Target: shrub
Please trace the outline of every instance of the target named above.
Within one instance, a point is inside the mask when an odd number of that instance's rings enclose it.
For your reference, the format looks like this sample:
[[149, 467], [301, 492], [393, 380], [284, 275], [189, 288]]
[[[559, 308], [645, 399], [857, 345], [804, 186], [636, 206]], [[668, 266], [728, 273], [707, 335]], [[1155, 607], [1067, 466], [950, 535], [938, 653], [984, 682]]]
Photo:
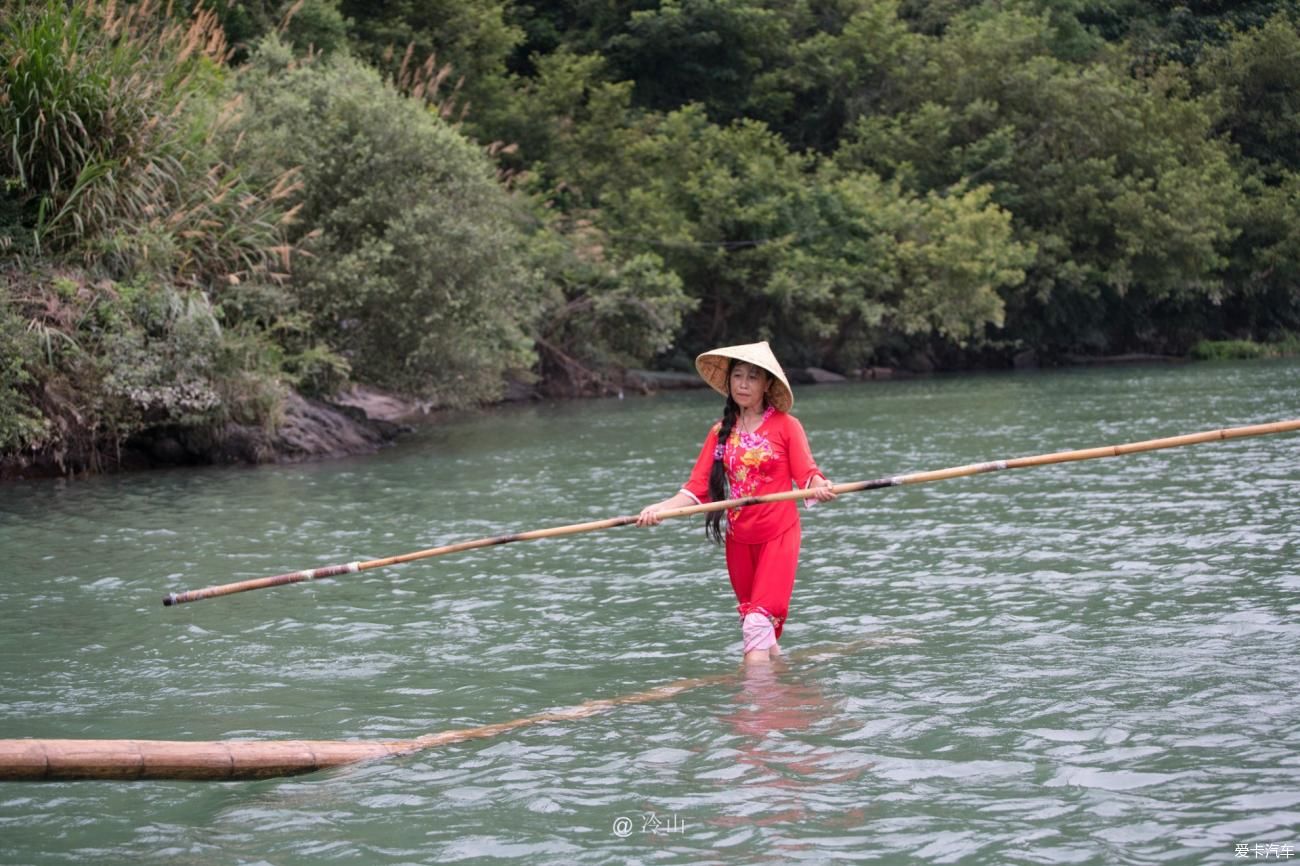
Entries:
[[1257, 342], [1253, 340], [1201, 340], [1190, 351], [1190, 357], [1196, 360], [1246, 360], [1264, 358], [1291, 357], [1300, 354], [1300, 335], [1286, 334], [1280, 339], [1270, 342]]
[[130, 5], [47, 2], [18, 4], [0, 25], [0, 244], [20, 253], [3, 273], [6, 304], [0, 315], [0, 450], [39, 449], [71, 471], [105, 466], [129, 437], [151, 426], [212, 427], [228, 421], [275, 424], [288, 382], [299, 376], [323, 384], [346, 365], [311, 335], [310, 323], [283, 287], [294, 251], [283, 235], [297, 181], [290, 172], [252, 182], [227, 157], [224, 130], [232, 115], [226, 84], [224, 36], [207, 11], [178, 23], [149, 2]]
[[5, 294], [0, 293], [0, 452], [25, 450], [39, 446], [47, 431], [47, 423], [30, 399], [36, 381], [29, 368], [36, 356], [37, 340], [13, 310]]
[[294, 198], [300, 208], [296, 232], [289, 238], [309, 252], [294, 274], [293, 287], [329, 341], [342, 349], [358, 377], [450, 406], [496, 397], [506, 371], [530, 367], [533, 357], [527, 331], [538, 305], [537, 279], [528, 267], [519, 210], [498, 184], [486, 155], [418, 101], [395, 92], [376, 72], [351, 58], [338, 56], [315, 62], [295, 63], [273, 37], [262, 43], [238, 85], [246, 100], [238, 153], [268, 179], [298, 166], [302, 184]]

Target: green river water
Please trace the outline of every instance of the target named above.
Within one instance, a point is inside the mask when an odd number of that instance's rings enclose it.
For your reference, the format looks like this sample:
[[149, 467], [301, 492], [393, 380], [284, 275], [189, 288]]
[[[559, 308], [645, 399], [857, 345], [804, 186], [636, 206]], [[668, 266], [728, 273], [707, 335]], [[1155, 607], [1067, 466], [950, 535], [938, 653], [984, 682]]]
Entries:
[[[862, 493], [804, 512], [803, 559], [784, 641], [789, 664], [742, 670], [738, 621], [719, 550], [705, 543], [699, 518], [494, 548], [164, 609], [163, 593], [290, 570], [396, 554], [459, 540], [625, 514], [673, 493], [684, 479], [721, 400], [697, 392], [506, 408], [447, 419], [375, 457], [296, 466], [163, 471], [85, 480], [0, 485], [0, 737], [389, 739], [503, 721], [696, 676], [718, 680], [670, 698], [349, 768], [257, 782], [0, 782], [0, 862], [29, 864], [800, 863], [842, 862], [1039, 864], [1238, 863], [1300, 855], [1300, 435], [1287, 434]], [[820, 463], [836, 481], [1300, 417], [1300, 360], [977, 375], [796, 388], [796, 407]]]

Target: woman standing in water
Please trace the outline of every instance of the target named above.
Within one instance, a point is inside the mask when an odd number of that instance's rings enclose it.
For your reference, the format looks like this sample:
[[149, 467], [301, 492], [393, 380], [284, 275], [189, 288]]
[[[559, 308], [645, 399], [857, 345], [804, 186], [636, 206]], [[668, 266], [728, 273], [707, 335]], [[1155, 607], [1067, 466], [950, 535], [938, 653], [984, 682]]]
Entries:
[[[809, 489], [811, 499], [826, 501], [836, 498], [830, 481], [818, 470], [801, 423], [789, 413], [793, 403], [792, 389], [767, 342], [719, 348], [699, 355], [695, 367], [710, 386], [726, 397], [723, 418], [710, 429], [688, 482], [672, 497], [642, 509], [637, 522], [640, 527], [661, 523], [659, 512], [693, 504], [787, 491], [796, 486]], [[787, 617], [798, 561], [802, 529], [796, 503], [788, 501], [751, 505], [726, 511], [727, 531], [722, 531], [722, 511], [708, 513], [705, 532], [712, 541], [725, 545], [727, 570], [738, 601], [746, 662], [766, 661], [780, 656], [778, 643]]]

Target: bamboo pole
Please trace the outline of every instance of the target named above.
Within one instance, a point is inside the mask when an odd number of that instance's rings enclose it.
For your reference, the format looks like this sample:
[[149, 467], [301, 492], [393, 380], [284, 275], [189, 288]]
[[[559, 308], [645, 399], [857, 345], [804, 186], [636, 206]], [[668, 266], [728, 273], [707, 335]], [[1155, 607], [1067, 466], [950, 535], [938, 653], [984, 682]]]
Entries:
[[[931, 482], [1004, 470], [1111, 457], [1211, 442], [1300, 430], [1300, 418], [1283, 421], [1223, 429], [1122, 444], [970, 464], [942, 469], [834, 485], [833, 490], [838, 494]], [[637, 516], [620, 516], [600, 520], [476, 539], [383, 558], [333, 565], [258, 578], [166, 595], [162, 604], [169, 606], [251, 590], [369, 570], [474, 549], [521, 541], [558, 537], [634, 524]], [[793, 490], [779, 493], [731, 499], [659, 512], [664, 519], [681, 517], [756, 504], [808, 498], [808, 490]]]
[[[546, 711], [504, 722], [431, 734], [412, 739], [388, 741], [339, 741], [317, 740], [264, 741], [229, 740], [215, 741], [178, 741], [115, 739], [0, 739], [0, 781], [189, 779], [193, 780], [242, 780], [294, 775], [365, 761], [418, 752], [431, 748], [498, 736], [538, 724], [576, 721], [628, 705], [667, 700], [685, 692], [737, 679], [735, 671], [679, 680], [618, 697], [591, 700], [566, 708]], [[890, 644], [908, 639], [904, 636], [888, 636], [805, 650], [790, 655], [791, 662], [817, 662], [849, 654], [864, 647]]]

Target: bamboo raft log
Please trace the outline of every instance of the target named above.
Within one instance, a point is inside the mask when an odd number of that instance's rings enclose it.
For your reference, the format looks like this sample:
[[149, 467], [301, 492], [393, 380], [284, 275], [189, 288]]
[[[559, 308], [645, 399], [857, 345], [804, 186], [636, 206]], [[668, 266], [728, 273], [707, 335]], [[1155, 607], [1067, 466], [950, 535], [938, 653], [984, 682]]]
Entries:
[[[735, 671], [676, 681], [618, 697], [590, 700], [568, 708], [546, 711], [505, 722], [426, 735], [413, 739], [375, 742], [315, 740], [259, 741], [233, 740], [211, 741], [177, 741], [114, 739], [0, 739], [0, 781], [85, 780], [244, 780], [296, 775], [360, 762], [419, 752], [434, 747], [494, 737], [533, 725], [580, 720], [621, 706], [665, 700], [690, 690], [737, 679]], [[910, 638], [896, 636], [860, 640], [842, 645], [812, 648], [790, 655], [791, 662], [817, 662], [848, 654], [864, 647], [891, 644]]]
[[0, 741], [0, 781], [25, 781], [83, 779], [123, 780], [150, 779], [236, 780], [290, 775], [409, 752], [416, 747], [404, 742], [378, 743], [335, 741], [212, 741], [208, 742], [145, 740], [10, 739]]
[[176, 741], [113, 739], [0, 739], [0, 781], [185, 779], [190, 780], [242, 780], [295, 775], [364, 761], [417, 752], [434, 747], [487, 738], [537, 724], [577, 720], [624, 705], [668, 699], [683, 692], [729, 679], [734, 673], [681, 680], [617, 698], [591, 700], [569, 708], [543, 712], [506, 722], [433, 734], [407, 740], [369, 742], [363, 741], [299, 740], [280, 741]]
[[724, 680], [729, 674], [683, 680], [618, 698], [594, 700], [569, 708], [544, 712], [506, 722], [427, 735], [415, 739], [377, 742], [314, 740], [263, 741], [226, 740], [218, 741], [177, 741], [117, 739], [0, 739], [0, 781], [25, 781], [91, 779], [112, 780], [169, 779], [206, 780], [242, 780], [294, 775], [370, 760], [418, 752], [429, 748], [491, 737], [536, 724], [577, 720], [627, 704], [667, 699], [681, 692]]

